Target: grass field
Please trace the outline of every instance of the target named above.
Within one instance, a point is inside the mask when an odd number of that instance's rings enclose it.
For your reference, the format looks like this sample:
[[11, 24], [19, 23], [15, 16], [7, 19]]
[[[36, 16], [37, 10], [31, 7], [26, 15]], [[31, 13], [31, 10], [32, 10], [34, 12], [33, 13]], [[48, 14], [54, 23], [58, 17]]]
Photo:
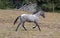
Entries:
[[25, 25], [26, 29], [27, 27], [27, 31], [26, 31], [21, 27], [23, 26], [20, 26], [17, 32], [15, 30], [19, 22], [19, 21], [15, 24], [17, 25], [13, 25], [13, 23], [17, 16], [18, 16], [24, 13], [29, 13], [27, 12], [26, 12], [18, 10], [0, 10], [0, 38], [60, 38], [60, 14], [58, 13], [48, 13], [50, 12], [46, 13], [45, 12], [46, 18], [42, 18], [40, 15], [39, 20], [39, 24], [41, 28], [41, 31], [38, 30], [38, 28], [32, 29], [32, 27], [36, 24], [32, 23], [27, 23], [26, 21]]

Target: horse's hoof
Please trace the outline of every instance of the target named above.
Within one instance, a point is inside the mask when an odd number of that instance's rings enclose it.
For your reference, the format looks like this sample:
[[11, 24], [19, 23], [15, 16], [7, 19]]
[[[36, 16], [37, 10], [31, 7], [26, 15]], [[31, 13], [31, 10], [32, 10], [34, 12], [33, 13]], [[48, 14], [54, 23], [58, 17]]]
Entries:
[[17, 30], [18, 29], [14, 30], [17, 31]]
[[37, 27], [33, 27], [33, 29], [35, 28]]
[[27, 29], [24, 30], [27, 31]]
[[16, 29], [15, 31], [17, 31]]
[[41, 29], [38, 30], [41, 31]]

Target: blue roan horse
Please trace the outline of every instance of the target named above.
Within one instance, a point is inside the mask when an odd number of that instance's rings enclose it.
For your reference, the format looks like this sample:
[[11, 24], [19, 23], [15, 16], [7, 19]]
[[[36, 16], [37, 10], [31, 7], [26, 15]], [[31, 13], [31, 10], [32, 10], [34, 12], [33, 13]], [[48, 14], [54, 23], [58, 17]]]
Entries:
[[38, 11], [33, 14], [23, 14], [17, 17], [15, 21], [14, 22], [14, 26], [16, 22], [19, 18], [20, 20], [20, 22], [17, 27], [16, 30], [16, 32], [18, 28], [21, 24], [22, 26], [25, 30], [28, 30], [24, 27], [24, 23], [27, 22], [33, 22], [37, 25], [33, 27], [33, 29], [37, 27], [38, 27], [39, 30], [41, 31], [41, 30], [38, 24], [38, 17], [41, 16], [44, 18], [45, 18], [45, 13], [42, 11]]

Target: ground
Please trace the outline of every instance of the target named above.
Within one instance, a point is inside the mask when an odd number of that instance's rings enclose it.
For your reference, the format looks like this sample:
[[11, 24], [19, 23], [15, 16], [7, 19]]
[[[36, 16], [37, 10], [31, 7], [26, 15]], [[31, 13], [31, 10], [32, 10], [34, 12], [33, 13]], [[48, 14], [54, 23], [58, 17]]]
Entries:
[[45, 12], [45, 14], [46, 18], [42, 18], [40, 15], [39, 19], [39, 23], [41, 30], [40, 32], [38, 29], [38, 28], [33, 29], [32, 27], [36, 25], [34, 23], [30, 23], [26, 22], [25, 25], [25, 26], [27, 29], [27, 31], [25, 31], [22, 27], [21, 25], [18, 30], [19, 31], [15, 31], [15, 30], [17, 26], [20, 21], [17, 22], [16, 25], [13, 25], [13, 23], [17, 16], [22, 15], [20, 14], [26, 13], [27, 14], [28, 13], [29, 15], [29, 12], [17, 10], [0, 10], [0, 38], [60, 38], [60, 14], [58, 13]]

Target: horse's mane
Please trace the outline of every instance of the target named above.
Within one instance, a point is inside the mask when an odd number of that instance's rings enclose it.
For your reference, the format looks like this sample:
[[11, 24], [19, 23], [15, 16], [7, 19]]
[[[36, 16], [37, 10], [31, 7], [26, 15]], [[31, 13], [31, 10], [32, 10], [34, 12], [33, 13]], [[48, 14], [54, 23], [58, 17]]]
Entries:
[[35, 14], [39, 12], [39, 11], [43, 12], [41, 11], [45, 12], [41, 9], [38, 9], [40, 10], [36, 10], [36, 11], [32, 13]]
[[39, 11], [38, 10], [34, 12], [32, 13], [35, 14]]

